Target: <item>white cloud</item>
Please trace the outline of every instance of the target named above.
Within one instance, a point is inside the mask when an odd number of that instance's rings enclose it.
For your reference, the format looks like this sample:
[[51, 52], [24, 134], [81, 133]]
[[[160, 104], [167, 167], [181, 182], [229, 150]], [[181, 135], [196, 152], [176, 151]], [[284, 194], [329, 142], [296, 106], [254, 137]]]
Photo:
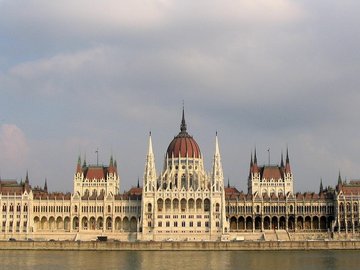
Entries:
[[3, 166], [15, 166], [15, 164], [19, 164], [24, 162], [28, 155], [29, 149], [27, 140], [25, 135], [20, 128], [13, 124], [2, 124], [0, 130], [0, 147], [1, 155], [0, 155], [2, 162], [1, 162]]

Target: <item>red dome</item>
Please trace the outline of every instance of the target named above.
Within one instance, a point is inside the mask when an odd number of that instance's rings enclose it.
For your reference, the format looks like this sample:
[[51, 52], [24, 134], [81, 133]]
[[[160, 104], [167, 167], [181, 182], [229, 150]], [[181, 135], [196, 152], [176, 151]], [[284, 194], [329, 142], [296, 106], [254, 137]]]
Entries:
[[169, 145], [167, 150], [167, 154], [169, 158], [173, 157], [179, 157], [179, 155], [182, 157], [196, 158], [200, 158], [201, 154], [200, 149], [198, 145], [194, 139], [189, 135], [186, 132], [186, 135], [180, 133], [179, 135], [175, 137]]
[[200, 149], [196, 141], [187, 133], [185, 120], [184, 115], [184, 109], [183, 111], [182, 120], [180, 128], [180, 133], [172, 140], [167, 149], [167, 156], [170, 158], [174, 157], [176, 158], [180, 156], [183, 157], [196, 158], [200, 158], [201, 154]]

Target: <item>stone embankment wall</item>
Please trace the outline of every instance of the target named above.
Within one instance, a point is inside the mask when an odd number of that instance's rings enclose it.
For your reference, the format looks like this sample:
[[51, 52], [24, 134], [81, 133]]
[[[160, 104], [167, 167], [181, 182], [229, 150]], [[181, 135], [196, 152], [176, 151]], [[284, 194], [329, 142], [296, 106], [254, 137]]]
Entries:
[[170, 251], [203, 251], [217, 251], [240, 250], [313, 250], [336, 249], [349, 250], [360, 249], [360, 241], [250, 241], [228, 242], [126, 242], [108, 241], [106, 242], [94, 241], [25, 241], [0, 241], [0, 250], [80, 250], [95, 250], [138, 251], [144, 250], [155, 251], [163, 250]]

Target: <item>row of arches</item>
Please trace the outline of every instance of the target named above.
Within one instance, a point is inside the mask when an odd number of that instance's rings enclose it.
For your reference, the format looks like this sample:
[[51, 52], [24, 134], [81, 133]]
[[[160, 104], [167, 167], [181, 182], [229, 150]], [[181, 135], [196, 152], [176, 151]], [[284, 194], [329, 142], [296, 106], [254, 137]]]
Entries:
[[297, 230], [321, 230], [325, 231], [331, 228], [332, 221], [335, 219], [331, 216], [328, 217], [324, 216], [312, 216], [314, 217], [306, 216], [299, 216], [295, 218], [295, 216], [290, 216], [287, 218], [284, 216], [263, 216], [265, 217], [256, 216], [254, 219], [251, 215], [246, 217], [242, 216], [238, 217], [233, 216], [229, 218], [230, 224], [230, 231], [243, 231], [266, 230], [275, 230], [277, 229], [294, 231]]
[[[193, 211], [210, 211], [210, 200], [207, 198], [203, 200], [199, 198], [195, 200], [191, 198], [187, 200], [183, 198], [179, 201], [180, 200], [176, 198], [172, 200], [168, 198], [164, 200], [160, 197], [157, 201], [157, 211], [160, 212], [167, 211], [165, 212], [175, 211], [179, 211], [179, 209], [183, 212], [188, 211], [186, 210]], [[152, 211], [152, 205], [149, 203], [147, 208], [149, 213]], [[218, 202], [215, 206], [217, 212], [219, 212], [220, 208], [220, 206]]]
[[37, 215], [34, 219], [34, 227], [35, 231], [51, 231], [90, 230], [99, 230], [132, 232], [136, 232], [138, 225], [138, 221], [135, 216], [129, 217], [122, 217], [124, 218], [117, 217], [114, 219], [111, 217], [107, 217], [105, 220], [103, 217], [99, 217], [95, 218], [94, 216], [90, 217], [82, 217], [80, 221], [78, 217], [73, 218], [72, 223], [69, 216], [64, 218], [60, 217], [52, 217], [48, 218], [44, 216], [40, 219]]

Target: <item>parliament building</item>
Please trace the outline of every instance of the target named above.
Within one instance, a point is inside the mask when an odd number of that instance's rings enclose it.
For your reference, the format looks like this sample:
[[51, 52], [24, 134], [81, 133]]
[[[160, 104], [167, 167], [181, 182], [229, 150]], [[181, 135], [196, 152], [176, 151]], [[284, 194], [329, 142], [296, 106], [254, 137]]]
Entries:
[[32, 187], [27, 173], [24, 181], [0, 179], [0, 240], [53, 240], [88, 241], [102, 239], [125, 241], [233, 241], [252, 240], [273, 241], [291, 240], [342, 239], [359, 238], [359, 229], [360, 180], [343, 181], [339, 173], [337, 184], [334, 188], [321, 185], [318, 192], [294, 193], [294, 178], [291, 168], [288, 150], [285, 157], [281, 155], [279, 165], [258, 165], [256, 148], [251, 156], [250, 161], [247, 192], [240, 191], [224, 182], [219, 142], [216, 134], [211, 170], [206, 172], [203, 156], [198, 144], [188, 132], [183, 109], [179, 133], [173, 139], [166, 150], [163, 168], [158, 176], [153, 150], [151, 134], [149, 136], [148, 147], [142, 184], [138, 181], [137, 186], [124, 193], [120, 193], [120, 179], [116, 160], [110, 157], [108, 166], [90, 165], [79, 157], [73, 180], [73, 193], [56, 193], [48, 191], [47, 182], [42, 188]]

